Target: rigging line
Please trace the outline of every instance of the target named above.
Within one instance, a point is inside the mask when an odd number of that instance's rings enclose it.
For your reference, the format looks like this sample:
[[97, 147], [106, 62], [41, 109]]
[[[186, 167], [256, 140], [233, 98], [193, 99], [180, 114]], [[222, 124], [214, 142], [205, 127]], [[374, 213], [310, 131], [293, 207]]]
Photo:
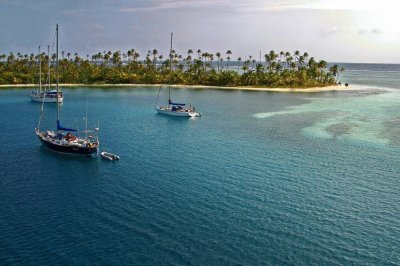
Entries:
[[37, 128], [39, 130], [41, 122], [42, 117], [44, 112], [44, 106], [46, 93], [44, 91], [43, 96], [43, 98], [40, 110], [40, 114]]
[[170, 38], [170, 52], [169, 56], [170, 62], [169, 69], [170, 67], [169, 71], [170, 69], [169, 78], [169, 85], [168, 89], [169, 103], [171, 102], [171, 95], [170, 91], [171, 87], [171, 83], [172, 67], [172, 61], [173, 57], [172, 53], [173, 37], [173, 33], [171, 33]]
[[50, 50], [50, 45], [47, 46], [48, 63], [47, 84], [47, 90], [50, 91], [51, 81], [50, 73], [51, 71], [51, 65]]
[[160, 85], [160, 86], [156, 100], [155, 105], [155, 109], [157, 106], [158, 101], [160, 94], [160, 90], [161, 92], [162, 85]]
[[42, 75], [41, 70], [42, 72], [41, 64], [42, 66], [41, 57], [41, 46], [39, 46], [38, 49], [38, 53], [39, 69], [39, 93], [43, 92], [42, 91], [42, 76], [41, 73]]
[[88, 134], [87, 135], [88, 128], [88, 93], [85, 95], [87, 96], [86, 99], [86, 109], [85, 124], [85, 137], [87, 140]]

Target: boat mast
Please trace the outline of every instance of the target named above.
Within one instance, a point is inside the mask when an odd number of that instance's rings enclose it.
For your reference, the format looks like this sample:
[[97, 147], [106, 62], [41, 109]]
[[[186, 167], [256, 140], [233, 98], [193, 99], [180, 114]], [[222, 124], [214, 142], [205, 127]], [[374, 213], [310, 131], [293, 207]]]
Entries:
[[47, 46], [48, 63], [48, 88], [47, 90], [50, 90], [51, 79], [50, 76], [51, 60], [50, 55], [50, 45]]
[[60, 123], [58, 122], [59, 120], [60, 107], [59, 100], [59, 70], [58, 53], [58, 23], [56, 26], [56, 84], [57, 96], [56, 94], [57, 102], [57, 123]]
[[40, 45], [38, 48], [39, 64], [39, 93], [43, 92], [42, 91], [42, 77], [41, 73], [42, 75], [41, 68], [41, 51], [40, 47], [41, 49]]
[[85, 123], [85, 139], [87, 139], [88, 135], [88, 96], [87, 94], [86, 108]]
[[171, 33], [170, 42], [170, 67], [169, 84], [169, 90], [168, 88], [169, 95], [169, 99], [168, 103], [170, 104], [171, 100], [170, 94], [171, 84], [172, 66], [172, 57], [173, 59], [172, 50], [172, 45], [173, 37], [173, 33]]

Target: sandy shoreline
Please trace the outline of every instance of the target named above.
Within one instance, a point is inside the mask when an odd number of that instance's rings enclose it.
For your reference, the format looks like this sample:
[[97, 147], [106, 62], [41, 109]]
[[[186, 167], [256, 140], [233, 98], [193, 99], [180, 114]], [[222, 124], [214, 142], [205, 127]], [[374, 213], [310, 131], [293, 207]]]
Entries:
[[[307, 92], [305, 93], [314, 92], [337, 91], [341, 91], [350, 90], [350, 87], [335, 85], [323, 87], [299, 88], [277, 88], [255, 87], [249, 87], [243, 86], [229, 87], [213, 86], [191, 85], [172, 85], [171, 87], [175, 88], [196, 89], [228, 90], [254, 91], [279, 92]], [[156, 88], [162, 86], [168, 86], [164, 84], [60, 84], [60, 87], [149, 87]], [[30, 88], [37, 87], [37, 84], [14, 84], [10, 85], [0, 85], [0, 88]]]

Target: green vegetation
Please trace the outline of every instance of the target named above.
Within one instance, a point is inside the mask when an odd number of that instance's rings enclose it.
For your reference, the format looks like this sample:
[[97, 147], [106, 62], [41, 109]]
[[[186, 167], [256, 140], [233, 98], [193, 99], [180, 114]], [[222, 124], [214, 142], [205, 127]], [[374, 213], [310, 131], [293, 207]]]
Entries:
[[[140, 60], [140, 54], [133, 49], [123, 54], [119, 51], [113, 52], [109, 51], [82, 58], [77, 54], [61, 52], [59, 64], [60, 72], [60, 83], [109, 84], [129, 83], [136, 84], [167, 84], [171, 75], [171, 84], [198, 85], [232, 86], [285, 87], [308, 87], [325, 86], [335, 84], [339, 75], [344, 69], [336, 65], [327, 69], [327, 61], [317, 61], [307, 53], [301, 54], [298, 50], [293, 53], [285, 52], [276, 53], [272, 51], [264, 55], [264, 62], [258, 62], [251, 56], [245, 59], [240, 57], [235, 61], [231, 61], [232, 53], [229, 49], [224, 56], [220, 52], [213, 54], [197, 50], [197, 53], [190, 49], [185, 57], [172, 50], [172, 72], [170, 76], [169, 63], [169, 56], [166, 60], [156, 49], [148, 51], [144, 60]], [[47, 73], [49, 57], [43, 53], [39, 55], [26, 55], [9, 53], [9, 55], [0, 54], [0, 84], [19, 84], [38, 83], [39, 59], [41, 57], [43, 73]], [[54, 62], [51, 67], [51, 80], [55, 82]], [[45, 83], [46, 75], [42, 75], [42, 83]], [[54, 53], [51, 60], [55, 59]]]

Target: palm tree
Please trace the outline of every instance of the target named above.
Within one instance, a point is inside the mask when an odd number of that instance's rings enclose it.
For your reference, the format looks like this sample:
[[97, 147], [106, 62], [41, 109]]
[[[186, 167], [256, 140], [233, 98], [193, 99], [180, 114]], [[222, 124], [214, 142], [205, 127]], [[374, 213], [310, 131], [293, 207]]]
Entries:
[[286, 58], [287, 67], [290, 71], [292, 60], [293, 62], [293, 57], [291, 56], [289, 56], [287, 57]]
[[282, 62], [284, 55], [285, 57], [285, 52], [283, 51], [282, 50], [279, 54], [279, 63], [281, 66], [282, 68]]
[[294, 53], [295, 59], [294, 57], [295, 62], [299, 62], [298, 61], [300, 55], [300, 53], [297, 49]]
[[[252, 57], [253, 59], [252, 55], [249, 55], [249, 59], [248, 60], [249, 66], [252, 61]], [[253, 64], [251, 69], [252, 71], [253, 69]]]
[[104, 59], [104, 63], [107, 64], [109, 59], [110, 59], [110, 55], [107, 53], [105, 53], [103, 57]]
[[210, 71], [212, 69], [212, 65], [214, 57], [214, 55], [213, 54], [209, 54], [210, 64]]
[[228, 60], [227, 65], [227, 69], [228, 69], [231, 57], [230, 59], [230, 57], [232, 54], [231, 50], [229, 50], [226, 52], [227, 58], [227, 62]]
[[323, 69], [325, 69], [327, 66], [327, 62], [323, 60], [320, 60], [318, 63], [318, 68]]
[[192, 59], [193, 50], [191, 49], [190, 48], [187, 52], [188, 55], [186, 59], [187, 65], [188, 66], [192, 65], [191, 64], [191, 62], [193, 58]]
[[289, 61], [288, 60], [291, 56], [290, 52], [286, 52], [285, 54], [286, 68], [289, 68]]
[[217, 51], [216, 56], [218, 60], [217, 62], [218, 74], [220, 71], [220, 62], [221, 54], [222, 53], [218, 52]]
[[238, 71], [237, 71], [239, 74], [239, 70], [240, 64], [242, 60], [241, 56], [240, 58], [239, 56], [237, 59], [238, 64], [237, 65]]
[[153, 63], [155, 69], [156, 67], [156, 62], [158, 53], [157, 49], [153, 49], [152, 53], [153, 57]]
[[97, 60], [103, 61], [101, 60], [103, 60], [103, 56], [101, 52], [98, 52], [97, 55]]
[[136, 63], [137, 59], [139, 59], [140, 55], [139, 53], [135, 51], [133, 54], [133, 58]]
[[307, 60], [309, 56], [309, 55], [306, 51], [303, 55], [304, 61], [308, 61]]
[[299, 69], [302, 68], [304, 63], [305, 63], [305, 59], [303, 55], [300, 55], [298, 59]]
[[200, 59], [201, 61], [201, 51], [202, 53], [201, 49], [198, 49], [197, 52], [199, 61]]
[[128, 62], [131, 60], [134, 50], [135, 49], [129, 49], [127, 52]]

